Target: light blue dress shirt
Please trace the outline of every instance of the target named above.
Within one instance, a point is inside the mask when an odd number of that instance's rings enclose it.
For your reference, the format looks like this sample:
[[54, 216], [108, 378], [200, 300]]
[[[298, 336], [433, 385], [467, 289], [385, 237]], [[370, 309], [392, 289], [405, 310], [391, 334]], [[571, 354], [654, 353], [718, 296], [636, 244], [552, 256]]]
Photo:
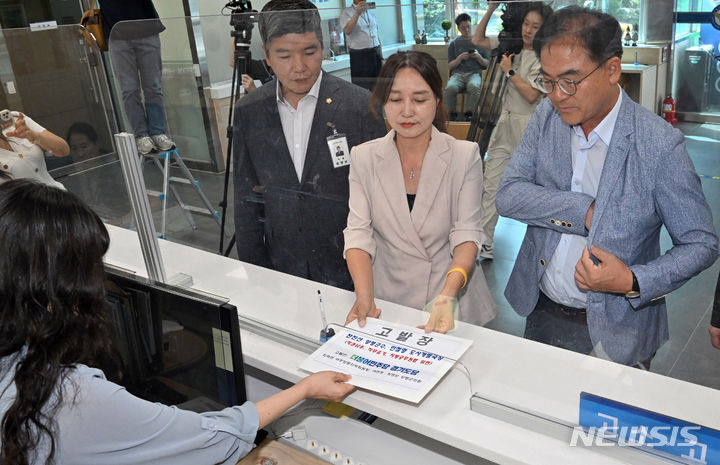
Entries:
[[[102, 371], [81, 364], [69, 369], [62, 383], [63, 399], [59, 409], [51, 416], [57, 421], [55, 462], [59, 464], [88, 465], [152, 464], [157, 465], [235, 464], [252, 450], [259, 421], [256, 407], [250, 402], [219, 411], [200, 414], [146, 401], [132, 395], [122, 387], [106, 380]], [[2, 419], [16, 397], [16, 391], [13, 379], [17, 362], [23, 358], [24, 352], [0, 359], [0, 417]], [[37, 451], [31, 458], [30, 463], [44, 464], [50, 449], [49, 439], [45, 435], [41, 440]]]
[[[591, 133], [586, 137], [580, 125], [573, 126], [572, 143], [572, 163], [573, 173], [571, 183], [571, 191], [584, 193], [596, 197], [607, 153], [623, 97], [620, 91], [616, 102], [612, 109]], [[547, 268], [540, 281], [540, 289], [553, 301], [566, 306], [577, 308], [587, 308], [587, 293], [578, 287], [574, 277], [576, 265], [582, 255], [583, 248], [587, 246], [587, 237], [574, 234], [562, 234], [560, 241], [548, 263]]]

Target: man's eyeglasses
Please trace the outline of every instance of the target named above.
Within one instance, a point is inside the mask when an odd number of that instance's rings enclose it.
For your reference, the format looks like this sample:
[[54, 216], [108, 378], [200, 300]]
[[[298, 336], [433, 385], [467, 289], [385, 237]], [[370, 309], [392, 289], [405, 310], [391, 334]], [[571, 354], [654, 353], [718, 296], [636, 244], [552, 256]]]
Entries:
[[582, 79], [574, 81], [566, 78], [562, 78], [555, 80], [548, 79], [542, 76], [538, 76], [535, 81], [539, 86], [541, 91], [548, 94], [552, 93], [556, 83], [561, 91], [569, 96], [573, 96], [577, 91], [577, 86], [591, 75], [605, 63], [610, 57], [608, 57]]

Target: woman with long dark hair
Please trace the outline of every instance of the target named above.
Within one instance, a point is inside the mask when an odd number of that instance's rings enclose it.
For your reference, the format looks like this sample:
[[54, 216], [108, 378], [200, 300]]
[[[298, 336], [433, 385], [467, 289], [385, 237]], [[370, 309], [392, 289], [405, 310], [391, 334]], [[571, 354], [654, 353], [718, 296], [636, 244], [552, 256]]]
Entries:
[[117, 375], [119, 365], [113, 355], [104, 308], [105, 279], [102, 258], [109, 245], [108, 232], [96, 214], [73, 194], [29, 180], [12, 180], [0, 185], [0, 363], [0, 465], [60, 463], [83, 464], [121, 464], [144, 463], [163, 464], [234, 463], [251, 450], [256, 431], [277, 417], [289, 407], [307, 397], [339, 399], [350, 393], [349, 376], [328, 372], [311, 375], [289, 389], [262, 401], [200, 414], [139, 399], [104, 377]]
[[475, 267], [476, 254], [484, 238], [479, 223], [482, 211], [479, 200], [482, 192], [482, 165], [477, 144], [457, 140], [445, 133], [445, 117], [442, 81], [434, 59], [424, 52], [399, 52], [389, 57], [382, 69], [371, 99], [372, 109], [382, 104], [387, 119], [392, 128], [388, 135], [353, 148], [351, 152], [349, 213], [347, 227], [344, 232], [346, 260], [355, 286], [356, 300], [347, 318], [348, 322], [357, 318], [362, 327], [366, 317], [378, 317], [380, 312], [373, 301], [376, 297], [420, 309], [427, 307], [432, 313], [424, 329], [444, 332], [454, 327], [454, 311], [460, 302], [458, 316], [460, 320], [481, 325], [491, 320], [497, 312], [481, 269]]

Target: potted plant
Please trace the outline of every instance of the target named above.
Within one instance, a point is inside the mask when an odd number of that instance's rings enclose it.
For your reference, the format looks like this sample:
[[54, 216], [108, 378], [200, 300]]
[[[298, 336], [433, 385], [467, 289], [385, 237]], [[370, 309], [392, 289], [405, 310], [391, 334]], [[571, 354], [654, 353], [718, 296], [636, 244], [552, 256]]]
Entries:
[[445, 43], [449, 43], [450, 39], [449, 35], [449, 31], [452, 27], [452, 23], [451, 21], [446, 19], [442, 21], [441, 26], [444, 31], [445, 29], [445, 35], [444, 39]]

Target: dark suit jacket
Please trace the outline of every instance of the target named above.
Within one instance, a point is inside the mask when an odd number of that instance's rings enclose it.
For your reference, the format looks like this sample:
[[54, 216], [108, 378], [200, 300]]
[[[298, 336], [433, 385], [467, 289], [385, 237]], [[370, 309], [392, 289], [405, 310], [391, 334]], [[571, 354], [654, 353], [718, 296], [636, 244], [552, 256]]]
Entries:
[[[233, 142], [235, 224], [238, 256], [240, 260], [343, 288], [351, 289], [351, 282], [343, 256], [343, 230], [347, 221], [349, 192], [348, 183], [349, 166], [334, 168], [326, 138], [333, 133], [327, 123], [332, 123], [337, 131], [346, 134], [349, 148], [387, 133], [383, 119], [373, 117], [369, 109], [369, 94], [366, 90], [323, 72], [317, 104], [311, 128], [301, 182], [298, 181], [283, 131], [276, 100], [276, 79], [239, 100], [236, 106]], [[251, 200], [255, 186], [262, 186], [262, 201]]]

